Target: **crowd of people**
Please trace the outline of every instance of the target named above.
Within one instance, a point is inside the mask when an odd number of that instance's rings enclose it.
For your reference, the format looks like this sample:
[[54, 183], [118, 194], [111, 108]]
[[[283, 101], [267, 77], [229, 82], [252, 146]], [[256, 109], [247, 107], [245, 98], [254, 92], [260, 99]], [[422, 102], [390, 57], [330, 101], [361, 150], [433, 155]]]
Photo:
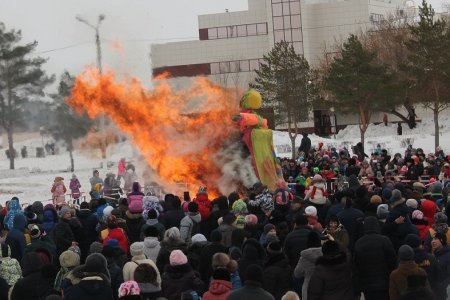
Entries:
[[[361, 144], [352, 149], [353, 157], [347, 149], [327, 149], [321, 144], [313, 148], [305, 133], [297, 160], [281, 160], [285, 181], [278, 181], [274, 192], [259, 182], [245, 192], [237, 192], [211, 199], [206, 187], [200, 187], [193, 200], [186, 192], [183, 198], [169, 193], [162, 199], [150, 194], [144, 195], [133, 169], [122, 165], [117, 179], [114, 175], [102, 180], [98, 171], [94, 171], [91, 183], [90, 200], [67, 204], [64, 195], [66, 189], [59, 176], [52, 187], [53, 203], [44, 205], [39, 200], [23, 208], [15, 196], [1, 210], [0, 300], [7, 299], [156, 299], [163, 300], [196, 299], [213, 300], [229, 299], [326, 300], [330, 299], [353, 300], [363, 297], [368, 300], [433, 299], [441, 300], [450, 299], [450, 222], [447, 201], [450, 184], [449, 157], [441, 150], [425, 155], [422, 150], [408, 147], [403, 155], [398, 153], [392, 157], [380, 147], [367, 156]], [[73, 200], [81, 195], [79, 180], [73, 175], [70, 185]], [[110, 197], [109, 190], [121, 189], [118, 197]], [[127, 177], [123, 186], [120, 179]]]

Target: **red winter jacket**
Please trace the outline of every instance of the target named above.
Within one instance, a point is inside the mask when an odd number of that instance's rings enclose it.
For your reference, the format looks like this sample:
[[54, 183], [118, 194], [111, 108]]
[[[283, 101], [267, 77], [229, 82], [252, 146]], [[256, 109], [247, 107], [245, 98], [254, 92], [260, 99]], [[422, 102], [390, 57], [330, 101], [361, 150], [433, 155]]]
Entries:
[[197, 194], [195, 199], [193, 201], [197, 203], [198, 205], [198, 210], [201, 216], [202, 221], [204, 221], [208, 220], [211, 214], [212, 209], [212, 205], [208, 198], [208, 195], [206, 194]]
[[125, 252], [128, 256], [129, 244], [128, 239], [122, 228], [115, 228], [113, 229], [109, 229], [109, 232], [107, 236], [104, 240], [103, 242], [103, 246], [105, 246], [109, 240], [110, 240], [114, 239], [118, 241], [119, 245]]
[[202, 299], [205, 300], [226, 300], [230, 293], [232, 288], [232, 282], [223, 280], [219, 280], [213, 279], [210, 285], [209, 291], [208, 291], [204, 294]]
[[429, 200], [425, 200], [422, 204], [421, 206], [421, 210], [427, 219], [429, 226], [431, 226], [435, 223], [434, 216], [437, 210], [437, 206], [436, 205], [433, 201]]

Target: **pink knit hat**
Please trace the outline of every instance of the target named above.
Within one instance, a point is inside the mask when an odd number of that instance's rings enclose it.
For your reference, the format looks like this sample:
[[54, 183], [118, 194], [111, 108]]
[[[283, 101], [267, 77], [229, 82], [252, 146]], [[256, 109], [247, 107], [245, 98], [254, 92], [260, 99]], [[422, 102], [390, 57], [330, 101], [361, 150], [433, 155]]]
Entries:
[[313, 178], [314, 183], [315, 182], [319, 182], [323, 181], [323, 179], [321, 175], [320, 174], [316, 174]]
[[414, 210], [412, 213], [412, 219], [415, 219], [422, 220], [424, 215], [423, 216], [423, 212], [419, 210]]
[[169, 257], [171, 267], [172, 266], [175, 266], [187, 264], [188, 261], [186, 255], [180, 250], [173, 250], [170, 255], [170, 259]]
[[246, 215], [244, 220], [245, 222], [245, 224], [253, 225], [257, 224], [258, 220], [256, 215], [252, 214], [248, 214], [250, 215]]
[[119, 290], [118, 296], [121, 297], [133, 295], [140, 295], [140, 289], [137, 282], [135, 281], [126, 281], [120, 285]]

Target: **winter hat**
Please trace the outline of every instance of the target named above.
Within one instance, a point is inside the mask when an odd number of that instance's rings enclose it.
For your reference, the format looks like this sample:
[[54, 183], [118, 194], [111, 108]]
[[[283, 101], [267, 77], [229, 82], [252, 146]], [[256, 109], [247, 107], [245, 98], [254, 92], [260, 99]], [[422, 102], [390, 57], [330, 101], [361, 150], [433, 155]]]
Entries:
[[149, 226], [145, 228], [144, 232], [144, 236], [147, 237], [159, 237], [159, 233], [158, 229], [154, 226]]
[[216, 280], [231, 281], [231, 275], [229, 270], [224, 268], [216, 268], [213, 273], [212, 278]]
[[130, 253], [132, 257], [144, 255], [144, 243], [142, 242], [134, 242], [130, 247]]
[[319, 182], [323, 181], [323, 179], [321, 175], [320, 174], [316, 174], [313, 178], [314, 183], [315, 182]]
[[279, 242], [279, 240], [276, 234], [277, 233], [271, 232], [269, 232], [266, 237], [266, 243], [268, 244], [272, 242]]
[[376, 204], [378, 205], [382, 203], [382, 199], [381, 197], [377, 195], [373, 195], [370, 199], [370, 203]]
[[147, 219], [152, 220], [158, 219], [158, 212], [154, 209], [150, 209], [149, 211], [148, 209], [147, 215]]
[[191, 240], [192, 244], [198, 244], [207, 243], [207, 241], [206, 237], [202, 234], [194, 234], [196, 235], [192, 236]]
[[405, 239], [405, 244], [409, 246], [414, 249], [419, 248], [422, 244], [421, 240], [419, 236], [415, 234], [408, 234]]
[[180, 250], [173, 250], [170, 255], [169, 259], [171, 267], [172, 266], [177, 266], [187, 264], [188, 261], [186, 255]]
[[386, 219], [389, 213], [389, 209], [387, 204], [380, 204], [377, 208], [377, 215], [378, 219], [382, 220]]
[[425, 185], [423, 183], [419, 182], [414, 182], [413, 185], [413, 189], [420, 192], [423, 192], [424, 188], [425, 190]]
[[280, 243], [278, 242], [272, 242], [268, 244], [267, 249], [267, 253], [272, 254], [278, 254], [282, 253], [282, 247]]
[[101, 253], [102, 249], [103, 249], [103, 245], [100, 242], [96, 241], [92, 243], [91, 244], [89, 248], [89, 253]]
[[266, 236], [269, 232], [269, 231], [274, 230], [275, 230], [275, 226], [273, 224], [269, 223], [265, 225], [263, 231]]
[[245, 281], [249, 280], [252, 281], [258, 282], [262, 284], [263, 282], [263, 278], [262, 273], [263, 275], [263, 270], [259, 265], [253, 264], [249, 266], [246, 271], [246, 277]]
[[101, 253], [109, 262], [109, 259], [114, 259], [115, 253], [115, 248], [111, 246], [105, 245], [107, 246], [104, 246], [102, 251]]
[[419, 210], [414, 210], [412, 213], [412, 219], [422, 220], [424, 216], [423, 212]]
[[382, 198], [386, 200], [389, 200], [391, 198], [392, 194], [392, 189], [388, 188], [383, 188], [382, 193]]
[[434, 238], [438, 239], [441, 243], [443, 247], [447, 246], [447, 237], [445, 233], [441, 232], [437, 232], [434, 236], [433, 238]]
[[240, 199], [236, 201], [235, 201], [232, 206], [232, 211], [235, 213], [246, 214], [248, 212], [246, 203], [241, 199]]
[[141, 292], [138, 283], [135, 281], [130, 281], [132, 280], [124, 282], [120, 285], [118, 295], [121, 298], [125, 296], [141, 295], [140, 294]]
[[94, 253], [89, 255], [86, 259], [85, 264], [83, 268], [83, 272], [94, 273], [100, 273], [106, 275], [110, 281], [110, 274], [107, 267], [107, 262], [105, 257], [100, 253]]
[[305, 208], [305, 215], [307, 216], [311, 216], [316, 217], [317, 215], [317, 211], [316, 207], [312, 206], [309, 206]]
[[176, 227], [172, 227], [165, 231], [164, 237], [170, 239], [180, 239], [181, 236], [180, 233], [179, 229]]
[[436, 194], [440, 194], [442, 193], [443, 185], [441, 182], [435, 182], [431, 187], [431, 193]]
[[75, 267], [80, 265], [80, 256], [76, 253], [72, 251], [68, 250], [65, 251], [60, 254], [59, 259], [59, 261], [61, 266], [66, 268]]
[[222, 233], [218, 230], [216, 229], [211, 232], [210, 237], [211, 242], [220, 242], [222, 239]]
[[388, 201], [386, 202], [389, 204], [393, 204], [400, 201], [405, 200], [402, 197], [401, 191], [397, 189], [393, 189], [395, 190], [392, 190], [392, 194]]
[[87, 202], [82, 202], [80, 205], [80, 209], [89, 209], [89, 203]]
[[438, 212], [434, 215], [435, 223], [446, 223], [448, 218], [447, 217], [444, 212]]
[[188, 211], [194, 213], [198, 212], [198, 204], [195, 202], [192, 201], [188, 203]]
[[257, 216], [253, 214], [250, 214], [245, 216], [245, 224], [252, 225], [256, 225], [258, 222]]
[[105, 218], [109, 218], [107, 217], [111, 216], [112, 210], [115, 209], [111, 206], [106, 206], [103, 210], [103, 214]]
[[334, 241], [328, 240], [322, 246], [322, 250], [323, 256], [334, 257], [335, 257], [343, 253], [343, 252], [338, 243]]
[[40, 237], [41, 233], [41, 231], [38, 225], [34, 224], [32, 225], [30, 225], [29, 228], [31, 238], [35, 239]]
[[230, 225], [232, 225], [236, 220], [236, 216], [234, 214], [230, 213], [226, 215], [223, 218], [223, 223]]
[[398, 256], [400, 261], [409, 261], [414, 260], [414, 250], [408, 245], [403, 245], [399, 248], [398, 252]]
[[200, 186], [197, 194], [208, 194], [207, 189], [207, 187], [204, 187]]
[[109, 239], [106, 243], [106, 245], [114, 247], [119, 247], [119, 241], [116, 239]]
[[406, 206], [413, 209], [417, 209], [418, 205], [418, 202], [414, 199], [408, 199], [406, 202]]
[[64, 215], [71, 212], [70, 208], [69, 208], [65, 206], [63, 207], [62, 207], [58, 213], [58, 216], [61, 218], [63, 218]]

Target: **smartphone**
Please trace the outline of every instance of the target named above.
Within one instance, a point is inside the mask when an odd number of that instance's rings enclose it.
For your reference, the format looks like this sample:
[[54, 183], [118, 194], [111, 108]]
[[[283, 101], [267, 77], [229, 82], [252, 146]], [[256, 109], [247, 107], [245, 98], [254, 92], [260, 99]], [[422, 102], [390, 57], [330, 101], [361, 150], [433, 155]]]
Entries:
[[183, 195], [183, 197], [184, 201], [189, 202], [187, 201], [191, 201], [190, 195], [189, 191], [185, 191]]

